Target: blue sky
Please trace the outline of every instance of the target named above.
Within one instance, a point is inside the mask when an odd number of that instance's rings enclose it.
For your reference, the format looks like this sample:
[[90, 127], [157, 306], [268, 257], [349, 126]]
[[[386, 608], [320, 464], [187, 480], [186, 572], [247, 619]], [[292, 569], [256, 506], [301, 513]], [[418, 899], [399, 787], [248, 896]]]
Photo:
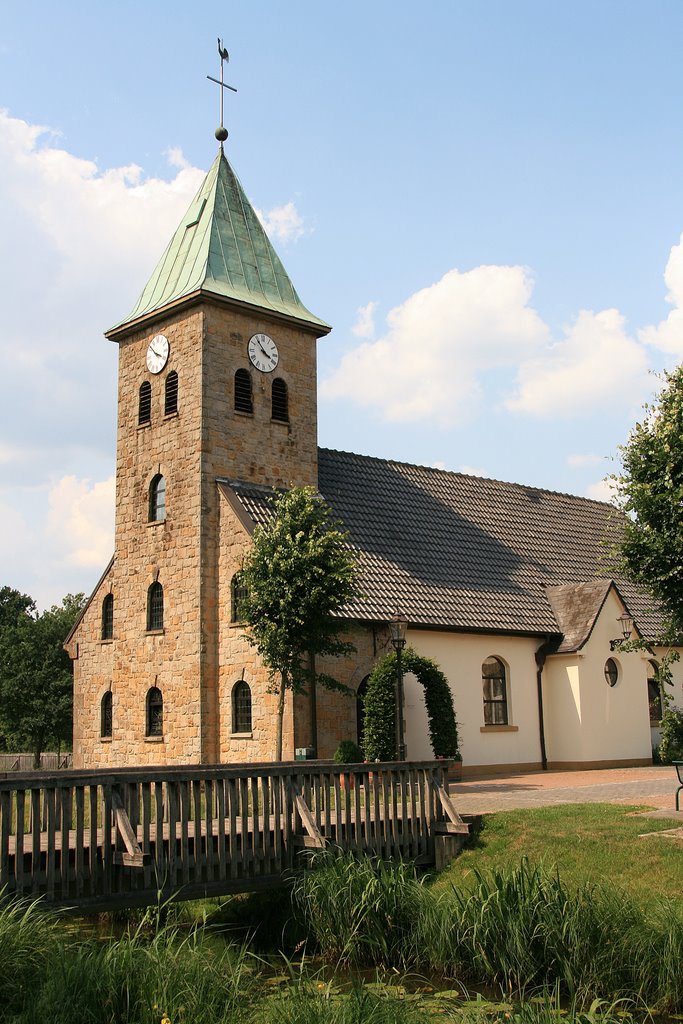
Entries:
[[0, 29], [0, 232], [4, 267], [0, 282], [0, 582], [31, 593], [43, 606], [94, 584], [112, 549], [116, 350], [101, 333], [128, 313], [214, 155], [218, 89], [205, 79], [218, 71], [217, 34], [232, 53], [226, 79], [240, 90], [226, 96], [227, 154], [264, 221], [303, 301], [335, 328], [319, 345], [319, 441], [324, 445], [594, 496], [607, 496], [602, 479], [657, 381], [651, 375], [683, 358], [683, 61], [683, 5], [677, 2], [427, 2], [420, 7], [402, 2], [202, 4], [199, 8], [173, 2], [38, 3], [5, 6]]

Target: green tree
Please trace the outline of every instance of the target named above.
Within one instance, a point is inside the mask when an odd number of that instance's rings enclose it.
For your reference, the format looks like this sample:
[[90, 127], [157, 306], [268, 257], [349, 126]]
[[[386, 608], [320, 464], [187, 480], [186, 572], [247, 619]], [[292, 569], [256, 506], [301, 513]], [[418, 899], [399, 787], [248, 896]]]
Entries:
[[[63, 648], [64, 641], [84, 604], [84, 595], [67, 595], [60, 605], [38, 614], [32, 601], [14, 615], [20, 603], [14, 593], [6, 596], [4, 607], [12, 607], [13, 611], [0, 625], [0, 727], [7, 736], [32, 750], [35, 767], [39, 766], [41, 753], [48, 743], [59, 744], [70, 741], [72, 725], [72, 671], [69, 657]], [[0, 594], [0, 602], [8, 589], [4, 587]], [[17, 595], [24, 600], [26, 595]]]
[[332, 616], [359, 596], [357, 559], [329, 508], [313, 488], [294, 488], [274, 499], [272, 518], [266, 526], [256, 528], [251, 549], [246, 555], [240, 579], [245, 588], [245, 597], [240, 603], [240, 614], [249, 627], [246, 638], [258, 651], [268, 671], [272, 689], [278, 696], [275, 760], [282, 760], [282, 726], [286, 691], [302, 692], [319, 684], [331, 689], [346, 689], [328, 674], [316, 671], [317, 656], [349, 656], [356, 648], [341, 636], [343, 621]]
[[669, 619], [667, 636], [658, 639], [672, 641], [683, 636], [683, 366], [673, 371], [664, 375], [664, 384], [655, 405], [645, 407], [645, 418], [634, 426], [627, 443], [621, 449], [622, 472], [614, 477], [618, 507], [625, 513], [623, 531], [616, 553], [624, 573], [630, 580], [653, 595]]

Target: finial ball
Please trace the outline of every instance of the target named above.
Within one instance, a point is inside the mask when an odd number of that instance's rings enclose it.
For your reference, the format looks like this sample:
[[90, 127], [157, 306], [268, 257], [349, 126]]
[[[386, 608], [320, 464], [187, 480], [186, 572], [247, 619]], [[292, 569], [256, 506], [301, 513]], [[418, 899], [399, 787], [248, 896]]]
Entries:
[[229, 134], [227, 130], [224, 126], [219, 126], [215, 131], [215, 136], [218, 141], [222, 143], [227, 140]]

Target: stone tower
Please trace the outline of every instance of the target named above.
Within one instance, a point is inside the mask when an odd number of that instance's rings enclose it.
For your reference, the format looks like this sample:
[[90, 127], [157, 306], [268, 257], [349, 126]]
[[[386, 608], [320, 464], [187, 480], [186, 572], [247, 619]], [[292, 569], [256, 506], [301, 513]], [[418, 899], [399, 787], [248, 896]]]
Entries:
[[221, 481], [273, 486], [317, 485], [316, 340], [331, 328], [304, 307], [224, 154], [222, 148], [131, 314], [105, 335], [119, 345], [115, 553], [68, 645], [74, 661], [74, 752], [76, 764], [200, 763], [227, 759], [221, 735], [220, 660], [235, 660], [235, 637], [221, 649], [220, 633], [228, 616], [231, 566], [221, 565], [221, 545], [237, 557], [248, 539], [221, 497]]

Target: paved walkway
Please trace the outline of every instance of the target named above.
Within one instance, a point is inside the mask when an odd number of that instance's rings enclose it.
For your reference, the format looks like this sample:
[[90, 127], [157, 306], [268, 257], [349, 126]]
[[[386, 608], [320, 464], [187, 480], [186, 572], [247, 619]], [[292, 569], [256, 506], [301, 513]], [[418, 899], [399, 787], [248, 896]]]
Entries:
[[675, 793], [678, 785], [675, 769], [669, 766], [654, 766], [643, 768], [621, 768], [586, 771], [555, 771], [491, 777], [451, 784], [450, 790], [460, 814], [491, 813], [495, 811], [574, 803], [599, 802], [637, 804], [660, 810], [658, 815], [683, 820], [683, 812], [675, 812]]

